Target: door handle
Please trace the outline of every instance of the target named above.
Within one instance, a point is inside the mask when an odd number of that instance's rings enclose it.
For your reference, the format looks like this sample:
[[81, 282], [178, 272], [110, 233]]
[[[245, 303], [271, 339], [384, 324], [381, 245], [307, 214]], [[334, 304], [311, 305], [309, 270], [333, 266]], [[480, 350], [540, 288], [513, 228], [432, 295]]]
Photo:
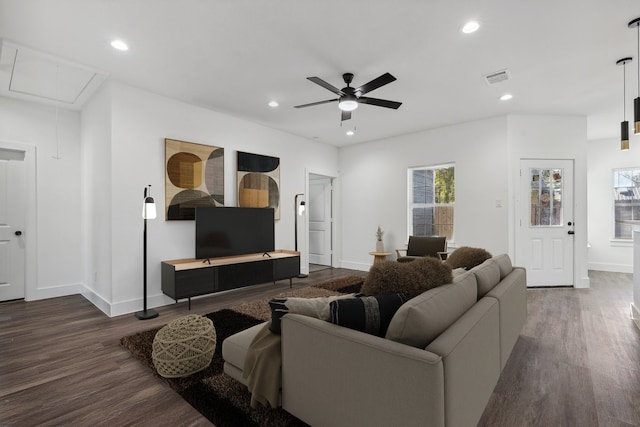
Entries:
[[568, 233], [569, 235], [573, 235], [576, 233], [572, 230], [569, 230]]
[[22, 233], [19, 229], [17, 232], [16, 230], [14, 234], [17, 236], [21, 236], [22, 234]]

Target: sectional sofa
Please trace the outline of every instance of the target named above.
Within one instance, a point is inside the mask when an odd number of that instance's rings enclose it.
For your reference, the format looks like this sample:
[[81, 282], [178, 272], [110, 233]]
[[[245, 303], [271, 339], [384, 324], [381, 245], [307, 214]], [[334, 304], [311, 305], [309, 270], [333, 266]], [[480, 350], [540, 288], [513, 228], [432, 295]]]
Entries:
[[[427, 291], [403, 304], [394, 316], [384, 338], [349, 329], [314, 318], [295, 314], [287, 314], [282, 319], [282, 379], [281, 402], [284, 409], [312, 426], [437, 426], [458, 427], [475, 426], [480, 418], [526, 320], [526, 273], [524, 269], [512, 266], [508, 255], [499, 255], [468, 271], [454, 276], [453, 282]], [[242, 382], [243, 353], [259, 329], [260, 325], [228, 338], [222, 346], [226, 373]]]

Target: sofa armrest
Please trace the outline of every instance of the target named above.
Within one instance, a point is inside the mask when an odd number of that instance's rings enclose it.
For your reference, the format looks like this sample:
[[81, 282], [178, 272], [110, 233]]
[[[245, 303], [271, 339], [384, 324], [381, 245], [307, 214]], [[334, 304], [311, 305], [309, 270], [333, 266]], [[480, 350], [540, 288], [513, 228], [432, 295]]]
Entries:
[[[312, 426], [351, 426], [355, 425], [380, 426], [398, 425], [407, 426], [444, 426], [444, 384], [442, 358], [431, 352], [338, 326], [318, 319], [288, 313], [282, 319], [282, 359], [283, 375], [282, 396], [283, 408]], [[358, 410], [357, 404], [363, 405]]]
[[404, 249], [397, 249], [395, 250], [396, 252], [397, 257], [402, 257], [401, 252], [407, 253], [407, 249], [406, 248]]

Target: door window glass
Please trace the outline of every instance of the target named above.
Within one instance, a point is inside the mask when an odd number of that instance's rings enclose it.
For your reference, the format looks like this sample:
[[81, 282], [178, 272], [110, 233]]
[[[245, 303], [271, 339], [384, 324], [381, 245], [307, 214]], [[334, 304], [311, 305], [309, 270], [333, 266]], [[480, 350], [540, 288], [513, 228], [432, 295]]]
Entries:
[[563, 179], [563, 169], [555, 169], [532, 168], [530, 171], [530, 182], [531, 190], [530, 205], [531, 217], [530, 226], [535, 227], [562, 226], [563, 222], [562, 211]]

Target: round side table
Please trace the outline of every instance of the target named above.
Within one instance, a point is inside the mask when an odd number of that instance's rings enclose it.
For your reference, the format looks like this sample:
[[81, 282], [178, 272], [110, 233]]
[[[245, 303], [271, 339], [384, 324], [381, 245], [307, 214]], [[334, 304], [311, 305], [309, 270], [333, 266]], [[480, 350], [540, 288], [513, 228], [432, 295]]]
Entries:
[[386, 261], [386, 259], [390, 254], [391, 256], [391, 252], [369, 252], [370, 255], [374, 256], [374, 260], [373, 265], [377, 265], [379, 263]]

